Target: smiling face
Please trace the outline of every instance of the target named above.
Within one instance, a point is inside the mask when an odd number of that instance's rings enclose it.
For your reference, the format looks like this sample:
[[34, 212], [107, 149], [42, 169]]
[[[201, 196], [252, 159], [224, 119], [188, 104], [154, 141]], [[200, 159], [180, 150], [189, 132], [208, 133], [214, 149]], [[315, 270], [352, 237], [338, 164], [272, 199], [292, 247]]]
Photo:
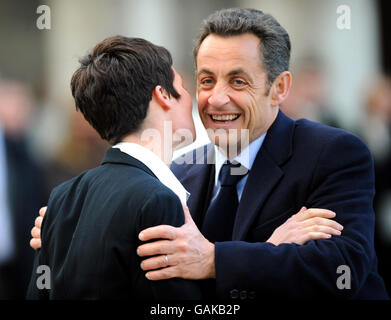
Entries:
[[[201, 119], [206, 129], [210, 129], [214, 132], [219, 129], [237, 133], [229, 136], [228, 145], [232, 146], [237, 144], [239, 148], [245, 145], [245, 141], [241, 141], [240, 129], [248, 129], [249, 142], [253, 141], [267, 131], [277, 116], [278, 110], [278, 104], [271, 98], [273, 90], [267, 90], [267, 75], [261, 63], [259, 38], [252, 34], [247, 33], [235, 36], [224, 37], [213, 34], [208, 35], [201, 44], [197, 57], [197, 92], [198, 108]], [[219, 140], [208, 132], [211, 139], [216, 145], [220, 144]]]

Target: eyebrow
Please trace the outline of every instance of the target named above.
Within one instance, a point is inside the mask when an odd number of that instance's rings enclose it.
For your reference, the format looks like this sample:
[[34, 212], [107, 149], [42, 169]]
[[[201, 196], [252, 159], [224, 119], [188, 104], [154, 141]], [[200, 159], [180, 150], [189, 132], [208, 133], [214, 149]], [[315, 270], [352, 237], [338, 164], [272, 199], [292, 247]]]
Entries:
[[203, 68], [196, 74], [199, 75], [205, 73], [211, 75], [214, 73], [210, 70], [205, 68]]
[[251, 78], [248, 73], [243, 70], [244, 69], [238, 68], [240, 69], [235, 69], [229, 72], [228, 75], [228, 76], [237, 75], [245, 75], [246, 77], [251, 79]]
[[[248, 78], [251, 79], [251, 78], [248, 73], [243, 70], [242, 68], [238, 68], [238, 69], [231, 70], [227, 75], [229, 76], [238, 75], [244, 75]], [[211, 70], [204, 68], [202, 68], [197, 74], [197, 75], [204, 74], [204, 73], [209, 75], [213, 75], [214, 74]]]

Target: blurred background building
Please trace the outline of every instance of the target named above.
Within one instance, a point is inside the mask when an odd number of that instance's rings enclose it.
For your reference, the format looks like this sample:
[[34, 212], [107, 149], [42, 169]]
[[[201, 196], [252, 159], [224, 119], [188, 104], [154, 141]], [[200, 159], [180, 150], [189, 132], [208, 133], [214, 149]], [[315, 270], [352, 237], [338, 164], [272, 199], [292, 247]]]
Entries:
[[[78, 66], [78, 59], [104, 38], [117, 34], [141, 37], [168, 48], [172, 53], [176, 69], [182, 75], [191, 95], [195, 95], [194, 66], [192, 56], [192, 46], [203, 19], [217, 9], [229, 7], [252, 7], [273, 14], [291, 35], [293, 86], [289, 97], [281, 109], [293, 118], [304, 117], [348, 130], [360, 136], [368, 145], [374, 157], [376, 170], [376, 230], [375, 239], [379, 262], [379, 270], [391, 292], [391, 156], [391, 84], [389, 76], [391, 71], [390, 12], [387, 0], [197, 0], [44, 0], [15, 1], [0, 0], [0, 298], [23, 298], [23, 290], [30, 275], [32, 252], [28, 247], [31, 227], [40, 206], [46, 203], [51, 189], [70, 177], [99, 164], [108, 145], [100, 140], [98, 136], [75, 110], [69, 86], [72, 74]], [[36, 22], [42, 14], [36, 11], [41, 4], [50, 7], [50, 29], [39, 29]], [[340, 29], [336, 20], [342, 15], [336, 11], [341, 4], [347, 6], [350, 12], [350, 28]], [[208, 141], [199, 119], [194, 101], [194, 116], [196, 120], [198, 137], [195, 145], [201, 145]]]

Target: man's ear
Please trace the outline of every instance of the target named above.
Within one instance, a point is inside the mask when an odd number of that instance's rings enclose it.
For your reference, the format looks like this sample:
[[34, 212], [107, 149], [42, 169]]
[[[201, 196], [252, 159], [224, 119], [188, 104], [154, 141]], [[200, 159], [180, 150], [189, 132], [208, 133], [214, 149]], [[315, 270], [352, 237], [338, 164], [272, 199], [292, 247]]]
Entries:
[[288, 71], [284, 71], [276, 78], [270, 90], [271, 103], [269, 103], [273, 106], [277, 106], [281, 104], [286, 98], [288, 95], [292, 82], [292, 76], [290, 72]]
[[172, 105], [172, 101], [168, 93], [162, 86], [159, 85], [155, 87], [153, 91], [153, 96], [158, 104], [162, 106], [165, 110], [171, 109]]

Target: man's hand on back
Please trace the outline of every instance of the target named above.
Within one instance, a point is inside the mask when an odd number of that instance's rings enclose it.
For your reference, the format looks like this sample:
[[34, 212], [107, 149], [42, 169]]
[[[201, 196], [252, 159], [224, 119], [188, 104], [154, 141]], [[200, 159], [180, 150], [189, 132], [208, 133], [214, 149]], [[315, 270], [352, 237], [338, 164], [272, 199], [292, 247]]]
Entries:
[[153, 239], [168, 239], [166, 240], [160, 240], [139, 246], [137, 250], [138, 255], [142, 257], [156, 255], [143, 261], [141, 265], [143, 270], [148, 271], [146, 277], [151, 280], [159, 280], [177, 277], [194, 280], [198, 279], [215, 278], [214, 254], [215, 246], [202, 235], [193, 221], [188, 208], [184, 205], [185, 219], [185, 224], [177, 228], [167, 225], [161, 225], [143, 230], [139, 235], [140, 240], [145, 241]]

